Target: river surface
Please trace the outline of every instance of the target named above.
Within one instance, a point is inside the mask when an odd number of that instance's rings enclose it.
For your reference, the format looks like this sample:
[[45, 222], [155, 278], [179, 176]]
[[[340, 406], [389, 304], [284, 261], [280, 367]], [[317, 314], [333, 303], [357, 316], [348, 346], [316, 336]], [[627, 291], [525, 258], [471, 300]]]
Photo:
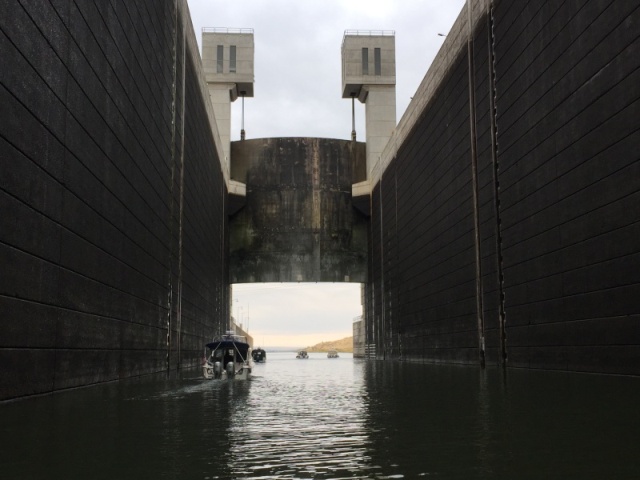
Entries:
[[491, 368], [440, 366], [354, 359], [348, 353], [335, 360], [313, 352], [308, 360], [297, 360], [293, 352], [268, 352], [268, 363], [256, 365], [250, 381], [203, 380], [199, 371], [185, 371], [179, 376], [153, 376], [0, 404], [0, 478], [5, 479], [320, 479], [640, 479], [640, 378], [537, 372]]

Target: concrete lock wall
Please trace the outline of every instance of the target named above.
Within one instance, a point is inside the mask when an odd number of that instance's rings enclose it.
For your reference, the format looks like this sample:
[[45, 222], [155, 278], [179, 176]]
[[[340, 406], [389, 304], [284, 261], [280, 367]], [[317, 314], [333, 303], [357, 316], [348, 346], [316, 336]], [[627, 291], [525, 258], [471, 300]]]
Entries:
[[232, 283], [269, 282], [365, 282], [367, 278], [367, 217], [353, 207], [351, 185], [365, 179], [365, 144], [344, 140], [309, 138], [271, 138], [232, 142], [231, 149], [232, 157], [231, 178], [246, 184], [246, 204], [230, 218], [230, 274]]
[[229, 316], [228, 266], [226, 262], [225, 215], [226, 187], [210, 123], [212, 117], [186, 2], [52, 2], [6, 2], [0, 20], [0, 103], [3, 109], [0, 118], [0, 315], [3, 323], [0, 338], [0, 400], [52, 391], [200, 364], [203, 342], [225, 326]]
[[[636, 30], [640, 13], [633, 1], [529, 2], [503, 1], [473, 1], [473, 36], [471, 73], [467, 40], [467, 12], [464, 8], [385, 152], [386, 168], [372, 195], [370, 263], [371, 280], [366, 293], [366, 342], [376, 348], [378, 357], [423, 361], [478, 364], [483, 354], [487, 363], [520, 367], [640, 375], [640, 173], [639, 148], [640, 46]], [[477, 164], [474, 181], [472, 143]]]

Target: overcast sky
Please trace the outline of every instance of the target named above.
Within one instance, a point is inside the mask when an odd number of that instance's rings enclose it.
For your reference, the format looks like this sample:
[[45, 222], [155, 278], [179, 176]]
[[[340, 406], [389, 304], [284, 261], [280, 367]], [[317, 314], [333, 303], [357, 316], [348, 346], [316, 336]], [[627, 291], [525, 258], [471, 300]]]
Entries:
[[[254, 98], [245, 99], [245, 122], [246, 138], [292, 137], [315, 137], [349, 139], [351, 134], [351, 101], [341, 98], [341, 44], [345, 30], [395, 30], [396, 52], [396, 88], [397, 122], [401, 117], [444, 40], [438, 33], [446, 34], [456, 19], [466, 0], [248, 0], [244, 1], [212, 0], [188, 0], [194, 28], [200, 46], [202, 27], [252, 28], [254, 32], [255, 54]], [[335, 340], [351, 335], [353, 318], [361, 313], [359, 284], [250, 284], [234, 286], [233, 314], [249, 327], [257, 345], [303, 347], [327, 340]], [[232, 108], [232, 141], [240, 139], [240, 100]], [[364, 141], [364, 105], [356, 103], [356, 128], [358, 141]]]

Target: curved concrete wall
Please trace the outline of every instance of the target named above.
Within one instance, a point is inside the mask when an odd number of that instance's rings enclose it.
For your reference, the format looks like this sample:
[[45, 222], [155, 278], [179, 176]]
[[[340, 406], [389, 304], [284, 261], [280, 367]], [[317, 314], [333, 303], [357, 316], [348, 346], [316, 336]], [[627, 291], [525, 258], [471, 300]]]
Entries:
[[233, 142], [231, 148], [231, 178], [246, 184], [246, 205], [230, 218], [230, 278], [232, 283], [264, 282], [366, 282], [367, 262], [367, 219], [352, 206], [351, 185], [364, 178], [364, 144], [345, 140], [310, 138], [270, 138]]

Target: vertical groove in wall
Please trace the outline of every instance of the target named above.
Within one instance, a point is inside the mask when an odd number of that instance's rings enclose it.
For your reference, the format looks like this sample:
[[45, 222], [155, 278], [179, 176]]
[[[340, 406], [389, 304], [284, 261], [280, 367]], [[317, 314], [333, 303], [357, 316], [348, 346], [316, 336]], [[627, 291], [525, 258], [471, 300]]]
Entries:
[[385, 302], [384, 273], [384, 238], [383, 234], [384, 230], [384, 223], [382, 201], [383, 196], [382, 181], [382, 177], [379, 183], [380, 192], [379, 199], [380, 221], [379, 229], [380, 239], [380, 297], [381, 301], [380, 320], [380, 327], [379, 331], [383, 334], [378, 336], [378, 339], [380, 344], [378, 347], [381, 351], [382, 358], [386, 360], [386, 342], [384, 337], [385, 329], [386, 307]]
[[468, 67], [470, 122], [470, 151], [472, 176], [471, 180], [472, 184], [473, 213], [474, 223], [474, 241], [476, 276], [476, 303], [478, 335], [479, 361], [481, 366], [485, 366], [485, 345], [483, 304], [482, 269], [481, 263], [479, 205], [478, 192], [477, 151], [476, 116], [475, 91], [475, 73], [473, 53], [474, 48], [473, 43], [472, 0], [467, 0], [468, 26]]
[[[55, 391], [58, 387], [58, 382], [59, 360], [58, 349], [54, 349], [53, 354], [53, 367], [52, 390]], [[63, 89], [65, 101], [69, 98], [69, 76], [67, 73], [64, 77], [64, 85]], [[58, 345], [61, 335], [59, 322], [56, 322], [54, 345]], [[67, 139], [67, 117], [66, 114], [63, 118], [63, 124], [62, 131], [64, 136], [63, 141], [66, 145]], [[61, 282], [57, 282], [57, 298], [62, 298], [64, 287]], [[62, 181], [64, 185], [64, 173], [66, 170], [66, 156], [63, 155], [61, 160], [62, 164]], [[63, 246], [61, 241], [58, 250], [58, 261], [59, 263], [63, 255]], [[69, 36], [65, 36], [66, 49], [68, 50], [70, 46], [71, 40]], [[65, 14], [68, 14], [69, 6], [67, 3]], [[64, 210], [64, 198], [63, 201], [62, 207]], [[119, 370], [121, 371], [121, 366], [119, 366]]]
[[173, 258], [174, 236], [174, 206], [175, 202], [174, 191], [175, 184], [176, 146], [176, 131], [177, 71], [177, 34], [178, 0], [174, 0], [173, 23], [172, 67], [172, 91], [171, 114], [172, 125], [171, 126], [171, 156], [170, 160], [171, 164], [171, 186], [169, 190], [170, 197], [169, 202], [170, 203], [168, 224], [169, 226], [169, 246], [167, 298], [167, 321], [166, 326], [167, 330], [166, 339], [167, 346], [166, 361], [166, 369], [170, 371], [171, 365], [171, 320], [173, 312]]
[[177, 331], [176, 347], [177, 353], [177, 369], [180, 369], [182, 356], [181, 348], [182, 340], [182, 312], [183, 270], [183, 230], [184, 208], [184, 172], [185, 168], [184, 161], [185, 98], [186, 70], [186, 31], [184, 10], [182, 10], [181, 19], [181, 35], [182, 49], [181, 76], [182, 80], [181, 85], [181, 110], [180, 143], [180, 184], [179, 231], [178, 264], [178, 298]]
[[395, 192], [396, 184], [396, 170], [392, 164], [386, 171], [380, 183], [382, 195], [386, 200], [381, 203], [381, 216], [384, 227], [381, 231], [381, 239], [383, 243], [382, 258], [382, 293], [385, 307], [382, 313], [383, 328], [382, 333], [382, 343], [384, 347], [383, 355], [385, 359], [397, 358], [397, 336], [398, 312], [396, 299], [397, 261], [396, 217], [396, 196]]
[[[225, 256], [228, 256], [227, 240], [228, 236], [228, 232], [227, 227], [228, 223], [227, 208], [226, 204], [228, 193], [226, 186], [226, 182], [223, 175], [220, 187], [222, 192], [221, 209], [223, 217], [225, 220], [225, 228], [221, 228], [219, 237], [220, 243], [220, 262], [221, 268], [224, 273], [224, 278], [230, 279], [227, 271], [228, 265], [225, 261]], [[224, 291], [224, 287], [222, 287], [218, 298], [215, 300], [219, 307], [220, 318], [225, 319], [230, 323], [231, 316], [226, 314], [228, 310], [230, 314], [230, 305], [233, 300], [232, 295], [232, 288], [230, 284], [226, 286], [228, 293], [225, 299]], [[219, 321], [216, 334], [219, 336], [229, 329], [230, 325], [223, 325], [223, 321]], [[207, 337], [205, 334], [203, 338]]]
[[185, 26], [184, 9], [180, 17], [181, 21], [180, 36], [180, 40], [182, 44], [181, 64], [180, 69], [181, 87], [180, 97], [182, 100], [180, 103], [180, 136], [178, 140], [180, 143], [180, 185], [179, 192], [180, 204], [178, 216], [178, 312], [176, 318], [176, 367], [179, 371], [182, 361], [182, 277], [183, 231], [184, 209], [184, 126], [185, 120], [184, 116], [185, 104], [185, 87], [186, 51]]
[[401, 320], [400, 311], [399, 292], [400, 286], [398, 278], [399, 272], [397, 267], [399, 263], [398, 240], [398, 179], [397, 168], [394, 168], [394, 234], [395, 250], [394, 263], [396, 267], [395, 273], [396, 279], [394, 291], [395, 292], [394, 301], [395, 314], [394, 316], [396, 324], [397, 346], [397, 357], [402, 360], [402, 337], [401, 333], [403, 333], [400, 324]]
[[[367, 262], [368, 260], [368, 277], [365, 286], [365, 300], [364, 335], [365, 339], [364, 344], [364, 349], [365, 357], [369, 359], [369, 347], [372, 342], [372, 331], [375, 320], [374, 300], [374, 290], [375, 282], [373, 255], [374, 244], [373, 239], [374, 232], [373, 229], [374, 222], [370, 220], [367, 239], [368, 245]], [[369, 219], [373, 220], [374, 216], [373, 199], [373, 191], [369, 199]]]
[[323, 222], [322, 199], [320, 172], [320, 152], [318, 142], [311, 142], [311, 160], [312, 206], [312, 219], [311, 226], [313, 234], [313, 254], [312, 252], [313, 263], [317, 271], [321, 271], [321, 262], [322, 248], [320, 235]]
[[367, 320], [367, 333], [368, 342], [365, 347], [369, 358], [377, 358], [381, 353], [381, 334], [380, 330], [381, 316], [384, 309], [383, 299], [381, 297], [381, 269], [380, 260], [381, 256], [380, 247], [380, 237], [381, 233], [380, 228], [381, 215], [379, 211], [381, 199], [379, 197], [381, 190], [380, 181], [371, 192], [371, 208], [372, 212], [370, 226], [370, 250], [369, 255], [371, 259], [370, 263], [371, 267], [370, 273], [371, 277], [369, 298], [370, 302], [370, 314]]
[[506, 338], [506, 332], [505, 328], [506, 318], [504, 296], [504, 284], [500, 211], [500, 202], [499, 171], [497, 136], [497, 111], [496, 104], [497, 98], [496, 85], [495, 52], [494, 21], [493, 0], [486, 0], [487, 37], [488, 45], [489, 91], [491, 146], [492, 169], [494, 194], [493, 199], [495, 226], [496, 267], [498, 279], [499, 298], [498, 303], [500, 352], [499, 360], [503, 366], [506, 366], [507, 359]]

